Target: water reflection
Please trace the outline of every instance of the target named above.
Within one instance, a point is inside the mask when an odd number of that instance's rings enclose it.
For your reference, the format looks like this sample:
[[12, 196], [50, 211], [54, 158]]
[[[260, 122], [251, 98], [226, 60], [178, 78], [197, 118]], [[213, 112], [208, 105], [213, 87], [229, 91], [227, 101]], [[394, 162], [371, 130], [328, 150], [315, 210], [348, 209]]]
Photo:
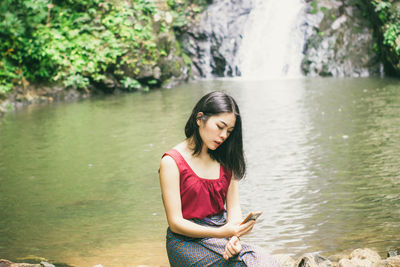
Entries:
[[327, 251], [331, 253], [346, 249], [353, 249], [359, 247], [368, 247], [378, 250], [383, 256], [387, 248], [399, 241], [399, 233], [393, 230], [388, 224], [399, 226], [397, 210], [400, 204], [398, 198], [389, 200], [383, 197], [399, 189], [398, 184], [387, 181], [385, 177], [393, 175], [398, 177], [398, 170], [392, 165], [387, 169], [387, 161], [398, 157], [393, 145], [395, 143], [399, 144], [398, 127], [389, 127], [384, 126], [388, 120], [394, 122], [391, 114], [399, 111], [399, 105], [381, 105], [385, 102], [390, 101], [399, 103], [399, 96], [393, 85], [388, 94], [379, 80], [355, 80], [350, 83], [339, 80], [334, 83], [335, 87], [325, 86], [320, 95], [316, 94], [315, 84], [307, 86], [311, 94], [315, 97], [308, 105], [319, 103], [318, 107], [309, 114], [319, 135], [312, 146], [319, 149], [310, 158], [315, 175], [310, 181], [307, 188], [318, 193], [314, 196], [303, 202], [307, 203], [313, 199], [318, 205], [308, 225], [317, 230], [313, 236], [304, 238], [305, 242], [315, 250]]
[[256, 209], [263, 210], [264, 214], [254, 231], [247, 239], [275, 253], [286, 253], [296, 255], [307, 252], [320, 251], [327, 255], [359, 247], [373, 247], [383, 255], [387, 248], [397, 246], [400, 239], [399, 152], [400, 137], [399, 132], [400, 91], [396, 81], [385, 79], [295, 79], [259, 81], [222, 80], [195, 82], [172, 89], [92, 99], [73, 103], [61, 103], [45, 107], [34, 107], [7, 115], [1, 120], [0, 133], [0, 257], [12, 259], [31, 254], [80, 266], [100, 264], [113, 266], [135, 264], [161, 265], [167, 262], [164, 244], [166, 221], [161, 201], [157, 171], [161, 155], [184, 138], [183, 128], [193, 106], [202, 95], [213, 90], [226, 90], [238, 100], [243, 116], [245, 147], [248, 164], [248, 176], [242, 181], [241, 195], [244, 213]]
[[[310, 127], [303, 103], [305, 91], [303, 80], [287, 80], [285, 85], [281, 81], [257, 82], [245, 83], [243, 102], [245, 133], [245, 142], [249, 166], [247, 180], [243, 182], [242, 190], [244, 207], [245, 212], [252, 209], [265, 211], [259, 226], [262, 231], [256, 231], [248, 238], [252, 241], [275, 251], [283, 248], [282, 244], [293, 246], [299, 242], [293, 236], [296, 232], [306, 234], [301, 223], [293, 222], [297, 216], [304, 218], [309, 214], [300, 206], [301, 197], [292, 197], [302, 189], [309, 178], [307, 167], [306, 153], [309, 148], [303, 145], [306, 141], [306, 137]], [[296, 245], [302, 247], [303, 243]]]

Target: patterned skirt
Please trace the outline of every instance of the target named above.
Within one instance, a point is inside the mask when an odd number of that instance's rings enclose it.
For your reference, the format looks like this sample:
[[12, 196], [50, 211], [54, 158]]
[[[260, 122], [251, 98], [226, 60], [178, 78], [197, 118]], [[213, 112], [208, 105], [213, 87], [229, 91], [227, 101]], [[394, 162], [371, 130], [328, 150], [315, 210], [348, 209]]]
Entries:
[[[168, 228], [167, 232], [166, 243], [167, 251], [171, 267], [202, 266], [219, 266], [223, 267], [228, 266], [243, 266], [276, 267], [280, 267], [280, 264], [271, 256], [259, 247], [246, 244], [241, 241], [242, 249], [239, 254], [226, 261], [222, 256], [229, 238], [194, 238], [188, 237], [174, 233]], [[197, 219], [192, 219], [192, 221], [198, 224], [211, 227], [220, 227], [226, 223], [225, 214], [205, 218], [201, 220]]]

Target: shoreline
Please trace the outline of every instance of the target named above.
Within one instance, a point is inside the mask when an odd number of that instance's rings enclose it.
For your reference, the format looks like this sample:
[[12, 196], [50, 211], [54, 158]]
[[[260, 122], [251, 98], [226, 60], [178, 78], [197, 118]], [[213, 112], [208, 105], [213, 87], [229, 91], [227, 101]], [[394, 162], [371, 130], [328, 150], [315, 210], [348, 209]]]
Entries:
[[15, 111], [31, 105], [50, 104], [56, 102], [65, 101], [65, 102], [89, 98], [93, 94], [88, 91], [82, 93], [76, 89], [66, 89], [65, 87], [57, 85], [43, 85], [30, 85], [25, 87], [25, 88], [21, 86], [17, 88], [11, 93], [8, 94], [4, 99], [0, 99], [0, 118], [6, 113]]
[[[141, 92], [145, 92], [145, 91], [138, 89], [130, 91], [123, 91], [116, 88], [111, 93], [104, 92], [100, 90], [79, 90], [75, 88], [66, 88], [65, 86], [53, 84], [52, 85], [46, 84], [38, 84], [34, 85], [30, 85], [25, 88], [21, 86], [17, 88], [11, 93], [10, 93], [3, 98], [0, 97], [0, 119], [7, 113], [16, 111], [31, 106], [48, 105], [60, 102], [71, 102], [94, 97], [101, 96], [127, 94]], [[159, 89], [164, 87], [162, 87], [153, 89]]]
[[[399, 247], [387, 253], [387, 258], [383, 258], [374, 250], [367, 248], [359, 248], [354, 250], [349, 254], [346, 253], [333, 255], [325, 257], [317, 253], [306, 253], [295, 259], [292, 257], [285, 254], [271, 254], [281, 265], [283, 267], [400, 267], [400, 247]], [[50, 263], [50, 261], [44, 258], [36, 257], [21, 259], [21, 262], [14, 262], [4, 259], [0, 259], [0, 267], [68, 267], [81, 266], [79, 265], [70, 265], [66, 263]], [[116, 266], [157, 267], [167, 267], [170, 265], [163, 262], [148, 265], [149, 263], [144, 262], [140, 264], [129, 262], [116, 262], [114, 261], [112, 266]], [[110, 266], [111, 262], [100, 262], [89, 266], [96, 267], [101, 267]], [[113, 258], [109, 254], [108, 257]]]

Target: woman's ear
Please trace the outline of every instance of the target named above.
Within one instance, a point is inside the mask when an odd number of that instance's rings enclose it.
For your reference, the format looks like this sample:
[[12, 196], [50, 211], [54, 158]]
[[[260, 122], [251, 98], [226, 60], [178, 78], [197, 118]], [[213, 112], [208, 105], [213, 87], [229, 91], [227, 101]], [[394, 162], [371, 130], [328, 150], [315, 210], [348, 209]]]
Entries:
[[196, 118], [196, 122], [199, 127], [200, 125], [200, 123], [204, 115], [204, 113], [202, 112], [198, 112]]

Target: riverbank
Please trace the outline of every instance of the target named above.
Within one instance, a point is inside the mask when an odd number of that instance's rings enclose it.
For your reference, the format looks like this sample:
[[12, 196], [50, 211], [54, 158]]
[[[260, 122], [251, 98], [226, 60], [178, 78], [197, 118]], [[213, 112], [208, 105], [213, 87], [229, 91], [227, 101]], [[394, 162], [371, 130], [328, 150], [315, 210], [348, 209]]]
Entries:
[[[153, 88], [170, 88], [191, 79], [191, 60], [184, 51], [178, 39], [180, 34], [187, 30], [187, 24], [193, 24], [209, 2], [205, 0], [184, 2], [178, 1], [134, 2], [124, 1], [110, 5], [111, 1], [101, 1], [97, 3], [82, 3], [84, 12], [80, 8], [62, 5], [41, 6], [43, 12], [49, 15], [47, 23], [40, 20], [34, 25], [24, 25], [32, 36], [26, 40], [22, 38], [24, 42], [34, 43], [36, 49], [30, 49], [28, 54], [10, 48], [0, 59], [0, 66], [7, 67], [0, 75], [0, 117], [6, 113], [33, 104], [51, 103], [56, 101], [73, 100], [84, 98], [99, 94], [117, 94], [121, 92], [149, 91]], [[34, 15], [24, 13], [27, 4], [12, 6], [12, 14], [29, 17]], [[25, 56], [18, 65], [15, 61], [15, 57], [21, 57]], [[85, 18], [81, 20], [73, 20], [74, 15]], [[14, 39], [11, 34], [16, 30], [10, 27], [10, 39]], [[55, 34], [57, 38], [49, 38]], [[27, 46], [17, 43], [22, 47]]]
[[[324, 257], [317, 253], [306, 253], [296, 259], [290, 256], [281, 254], [273, 256], [281, 263], [282, 267], [351, 267], [400, 267], [400, 247], [398, 248], [388, 252], [387, 258], [383, 258], [375, 251], [367, 248], [357, 249], [353, 250], [350, 254], [341, 254]], [[35, 263], [16, 263], [4, 259], [0, 259], [0, 266], [4, 267], [71, 267], [75, 265], [51, 263], [44, 259], [39, 258], [41, 262]], [[149, 263], [143, 262], [143, 264], [132, 263], [124, 266], [131, 266], [144, 267], [157, 266], [166, 267], [166, 263], [161, 263], [153, 265], [146, 265]], [[102, 263], [91, 266], [94, 267], [103, 267]], [[109, 266], [107, 264], [103, 266]]]
[[6, 113], [12, 111], [17, 110], [30, 105], [44, 104], [48, 104], [59, 101], [69, 101], [81, 99], [90, 97], [91, 95], [90, 91], [85, 92], [81, 92], [76, 89], [70, 88], [72, 89], [66, 90], [63, 86], [51, 85], [43, 85], [37, 86], [17, 87], [13, 92], [9, 93], [5, 99], [0, 99], [0, 118]]
[[[6, 17], [5, 21], [18, 21], [2, 25], [0, 32], [4, 35], [4, 41], [0, 48], [0, 66], [3, 70], [0, 74], [0, 101], [3, 113], [15, 105], [20, 106], [29, 103], [53, 101], [58, 94], [72, 96], [77, 91], [84, 96], [95, 92], [112, 93], [117, 90], [127, 91], [146, 90], [156, 87], [173, 87], [177, 82], [189, 80], [191, 61], [182, 48], [177, 38], [188, 22], [194, 20], [207, 4], [206, 1], [185, 2], [177, 1], [123, 1], [119, 2], [104, 0], [97, 1], [79, 1], [73, 6], [62, 3], [42, 4], [32, 11], [32, 3], [28, 2], [7, 1], [4, 8], [8, 13], [0, 12], [0, 18]], [[44, 91], [39, 87], [43, 82], [48, 83], [52, 92], [35, 92], [32, 87]], [[61, 89], [68, 92], [61, 93]]]

